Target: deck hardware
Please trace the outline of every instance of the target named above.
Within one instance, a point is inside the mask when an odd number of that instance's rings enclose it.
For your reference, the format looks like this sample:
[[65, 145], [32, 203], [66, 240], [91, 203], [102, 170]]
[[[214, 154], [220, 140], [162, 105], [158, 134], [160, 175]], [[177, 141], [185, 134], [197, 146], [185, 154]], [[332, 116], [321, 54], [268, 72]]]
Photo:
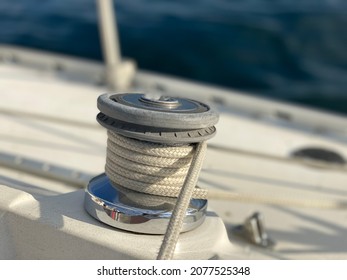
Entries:
[[256, 212], [247, 218], [243, 224], [233, 228], [233, 233], [247, 241], [255, 245], [265, 248], [271, 248], [276, 244], [269, 236], [265, 229], [264, 218], [262, 214], [258, 212]]
[[167, 144], [187, 144], [199, 142], [212, 138], [216, 131], [214, 125], [218, 120], [218, 114], [208, 106], [202, 103], [193, 100], [182, 98], [170, 98], [170, 102], [167, 96], [166, 101], [155, 98], [151, 99], [146, 95], [138, 93], [132, 94], [109, 94], [101, 95], [98, 99], [98, 107], [100, 112], [97, 116], [97, 121], [106, 128], [124, 136], [141, 140]]
[[[113, 227], [133, 232], [153, 234], [161, 234], [165, 232], [163, 229], [165, 229], [176, 199], [171, 198], [159, 197], [153, 203], [153, 198], [151, 199], [149, 195], [143, 194], [139, 196], [131, 196], [131, 193], [120, 187], [116, 188], [112, 186], [109, 179], [105, 174], [101, 174], [90, 181], [87, 192], [85, 206], [87, 211], [95, 218]], [[185, 232], [194, 229], [202, 223], [207, 206], [207, 201], [202, 199], [193, 199], [188, 209], [182, 231]], [[152, 201], [152, 205], [143, 202]]]
[[[170, 194], [166, 196], [156, 195], [134, 191], [132, 184], [136, 185], [148, 180], [148, 185], [152, 186], [152, 179], [154, 185], [163, 183], [161, 181], [157, 182], [156, 176], [163, 176], [157, 174], [165, 169], [166, 174], [163, 181], [173, 181], [180, 185], [179, 176], [182, 171], [175, 171], [175, 167], [181, 161], [191, 160], [194, 143], [202, 142], [214, 136], [216, 130], [214, 126], [218, 120], [218, 114], [207, 105], [196, 101], [184, 98], [137, 93], [125, 93], [121, 94], [104, 94], [99, 96], [97, 105], [100, 112], [97, 116], [97, 121], [108, 130], [108, 155], [106, 161], [105, 173], [93, 178], [87, 187], [85, 199], [85, 208], [89, 214], [102, 222], [117, 228], [133, 232], [152, 234], [164, 234], [170, 219], [178, 197]], [[142, 150], [131, 151], [115, 144], [114, 140], [128, 142], [132, 145], [148, 145], [165, 149], [173, 149], [178, 151], [187, 150], [187, 155], [182, 158], [174, 159], [168, 167], [158, 167], [154, 166], [155, 174], [147, 174], [147, 165], [143, 167], [131, 159], [142, 155]], [[191, 200], [186, 212], [182, 228], [182, 232], [194, 229], [204, 221], [207, 207], [207, 200], [197, 198]], [[130, 156], [123, 156], [121, 152], [127, 152]], [[122, 163], [115, 163], [114, 157]], [[139, 176], [139, 182], [137, 182], [135, 175]], [[135, 165], [135, 169], [130, 169]], [[188, 171], [188, 167], [183, 173]]]

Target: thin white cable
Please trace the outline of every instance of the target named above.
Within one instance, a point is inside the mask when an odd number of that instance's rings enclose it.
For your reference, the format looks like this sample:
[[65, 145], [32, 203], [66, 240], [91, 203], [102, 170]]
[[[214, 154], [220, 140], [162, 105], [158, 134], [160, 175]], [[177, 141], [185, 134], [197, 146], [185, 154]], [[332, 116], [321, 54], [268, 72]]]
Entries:
[[282, 196], [276, 195], [276, 197], [272, 197], [267, 195], [262, 195], [247, 193], [238, 193], [229, 191], [225, 191], [209, 190], [207, 197], [208, 199], [221, 200], [228, 200], [241, 202], [248, 203], [256, 203], [276, 205], [284, 206], [299, 207], [309, 208], [326, 209], [347, 209], [347, 201], [334, 199], [330, 199], [326, 198], [322, 199], [309, 197], [305, 198], [299, 198], [297, 192], [292, 192], [297, 194], [296, 196]]

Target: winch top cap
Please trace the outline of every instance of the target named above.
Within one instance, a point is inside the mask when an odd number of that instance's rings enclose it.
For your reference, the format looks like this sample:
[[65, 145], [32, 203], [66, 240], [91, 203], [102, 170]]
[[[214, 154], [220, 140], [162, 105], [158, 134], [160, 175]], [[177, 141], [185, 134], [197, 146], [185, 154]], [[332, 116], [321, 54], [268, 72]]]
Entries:
[[218, 113], [209, 106], [203, 103], [193, 100], [184, 98], [165, 96], [156, 96], [140, 93], [128, 93], [116, 94], [108, 93], [99, 96], [97, 103], [98, 109], [104, 114], [114, 119], [138, 125], [151, 126], [161, 128], [166, 128], [182, 130], [189, 129], [201, 129], [214, 126], [218, 121], [219, 117]]

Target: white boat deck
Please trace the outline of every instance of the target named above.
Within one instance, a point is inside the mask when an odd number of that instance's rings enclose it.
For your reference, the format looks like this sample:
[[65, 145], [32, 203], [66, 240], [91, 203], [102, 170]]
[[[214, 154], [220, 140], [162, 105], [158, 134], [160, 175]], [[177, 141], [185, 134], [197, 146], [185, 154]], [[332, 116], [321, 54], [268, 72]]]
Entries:
[[[0, 63], [0, 154], [17, 156], [15, 163], [19, 166], [28, 158], [44, 162], [43, 171], [48, 173], [56, 165], [71, 169], [71, 174], [63, 174], [74, 178], [103, 173], [105, 161], [106, 131], [94, 120], [97, 113], [96, 100], [99, 95], [107, 91], [105, 87], [90, 83], [76, 82], [60, 73], [39, 69], [35, 70], [12, 63]], [[288, 156], [295, 150], [305, 147], [321, 147], [337, 152], [347, 160], [347, 144], [345, 130], [336, 136], [324, 131], [297, 129], [276, 118], [245, 117], [225, 104], [217, 104], [221, 113], [216, 137], [210, 141], [207, 155], [199, 181], [199, 186], [275, 198], [290, 198], [310, 200], [347, 200], [347, 170], [345, 166], [330, 165], [294, 160]], [[91, 218], [83, 209], [83, 191], [80, 187], [7, 167], [2, 162], [0, 169], [0, 258], [92, 258], [154, 258], [158, 237], [131, 234], [108, 227]], [[215, 240], [212, 246], [220, 258], [260, 259], [267, 258], [306, 259], [347, 259], [347, 210], [329, 210], [296, 207], [285, 205], [270, 205], [222, 200], [216, 201], [210, 200], [209, 205], [224, 221], [226, 230], [216, 221], [208, 219], [204, 225], [210, 232], [215, 227]], [[231, 227], [243, 223], [244, 219], [256, 211], [264, 214], [267, 232], [277, 242], [273, 250], [259, 248], [241, 241], [231, 234]], [[199, 243], [193, 246], [197, 250], [187, 255], [182, 248], [188, 245], [181, 240], [180, 258], [195, 258], [207, 256]], [[139, 249], [132, 252], [127, 252], [125, 242], [137, 242]], [[154, 248], [145, 252], [140, 250], [142, 243], [152, 244]], [[182, 240], [194, 240], [194, 233], [182, 234]], [[229, 243], [228, 234], [232, 245], [224, 245]]]

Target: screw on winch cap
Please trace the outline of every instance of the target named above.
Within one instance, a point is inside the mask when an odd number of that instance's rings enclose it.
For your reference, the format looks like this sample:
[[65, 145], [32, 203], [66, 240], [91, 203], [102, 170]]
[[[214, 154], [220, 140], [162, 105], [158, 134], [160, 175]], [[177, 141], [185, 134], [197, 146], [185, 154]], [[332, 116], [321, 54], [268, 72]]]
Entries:
[[208, 139], [214, 136], [216, 130], [214, 126], [218, 121], [218, 113], [209, 106], [203, 103], [189, 99], [175, 97], [159, 96], [137, 93], [127, 93], [123, 94], [104, 94], [98, 97], [97, 106], [100, 112], [97, 116], [97, 121], [106, 128], [114, 131], [124, 136], [147, 141], [171, 144], [180, 144], [200, 142]]

